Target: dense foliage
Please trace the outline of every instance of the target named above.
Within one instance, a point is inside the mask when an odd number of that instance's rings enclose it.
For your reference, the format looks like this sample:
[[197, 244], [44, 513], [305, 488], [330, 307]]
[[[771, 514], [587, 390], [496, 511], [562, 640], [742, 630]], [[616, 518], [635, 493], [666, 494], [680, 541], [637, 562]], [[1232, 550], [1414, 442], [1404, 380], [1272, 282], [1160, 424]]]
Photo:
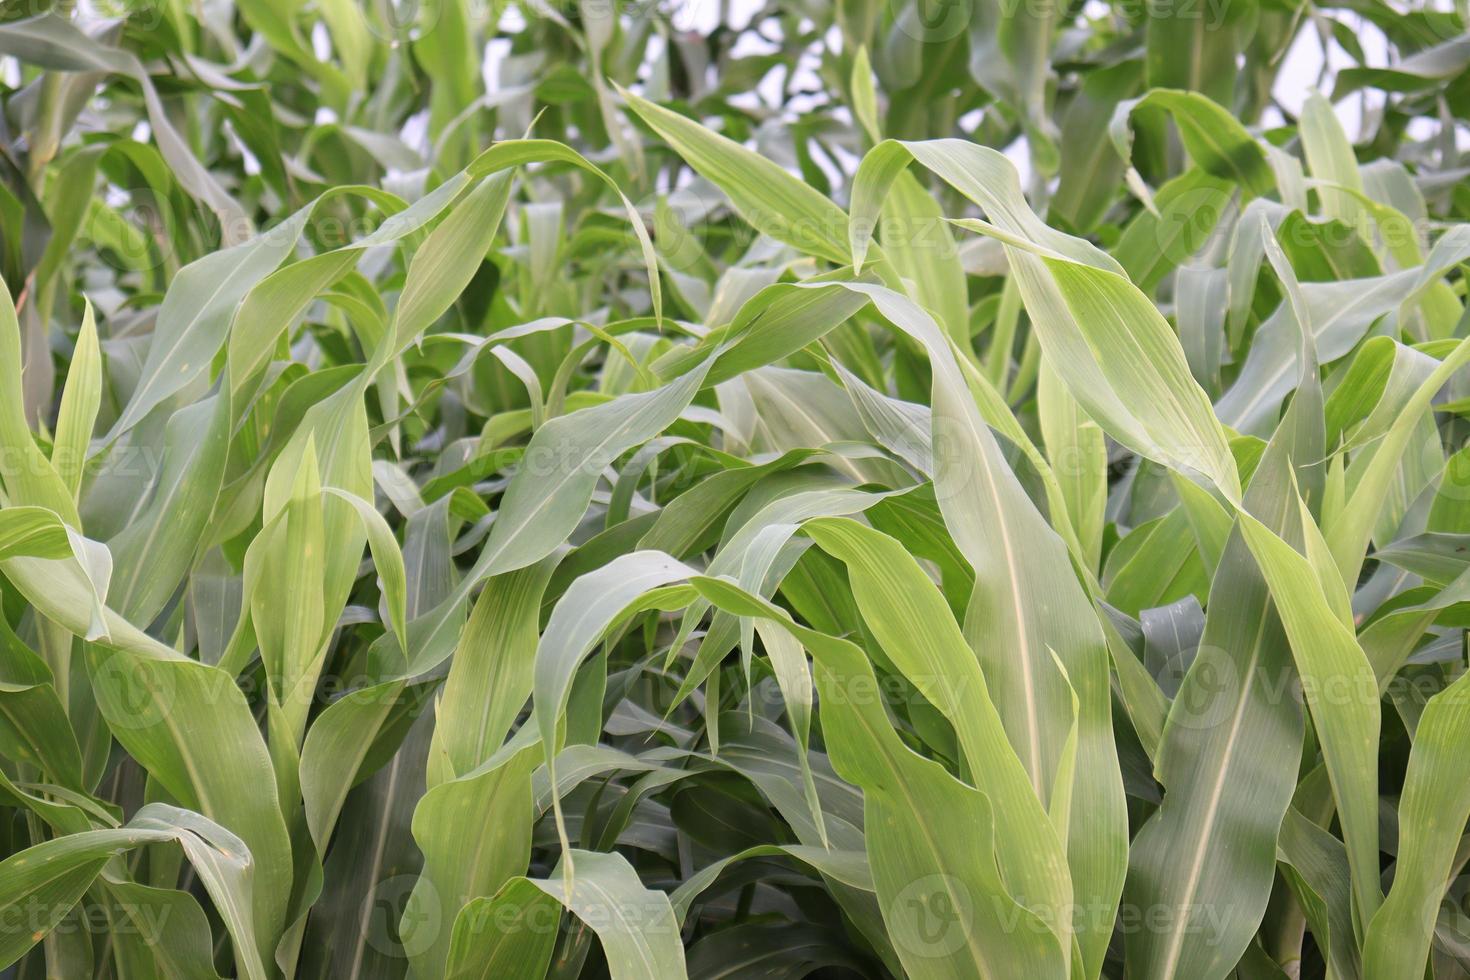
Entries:
[[38, 0], [0, 6], [0, 873], [0, 976], [10, 979], [895, 977], [1018, 980], [1470, 977], [1470, 692], [1465, 635], [1470, 603], [1470, 334], [1464, 267], [1470, 256], [1470, 41], [1463, 7], [1401, 9], [1382, 0], [869, 0], [780, 4], [334, 0]]

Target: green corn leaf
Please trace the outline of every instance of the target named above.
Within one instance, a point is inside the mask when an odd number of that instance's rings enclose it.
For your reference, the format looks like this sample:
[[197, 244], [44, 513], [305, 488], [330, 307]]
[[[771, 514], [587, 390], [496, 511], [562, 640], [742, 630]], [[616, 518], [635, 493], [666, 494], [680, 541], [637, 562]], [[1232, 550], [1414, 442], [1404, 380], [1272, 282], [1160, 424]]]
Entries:
[[24, 951], [43, 937], [87, 891], [112, 856], [144, 845], [177, 842], [223, 914], [233, 939], [242, 974], [254, 980], [264, 980], [268, 975], [258, 952], [249, 910], [253, 888], [250, 853], [239, 838], [201, 815], [162, 804], [152, 804], [142, 809], [126, 827], [69, 834], [38, 845], [0, 862], [0, 881], [5, 882], [5, 907], [19, 911], [26, 902], [46, 907], [48, 914], [35, 933], [11, 930], [0, 950], [0, 962], [13, 963]]
[[1135, 113], [1150, 109], [1162, 110], [1171, 116], [1179, 132], [1181, 141], [1197, 165], [1216, 178], [1232, 181], [1252, 195], [1265, 195], [1275, 183], [1263, 149], [1227, 110], [1202, 93], [1170, 89], [1153, 89], [1140, 98], [1118, 104], [1109, 126], [1109, 134], [1117, 152], [1129, 166], [1129, 184], [1147, 203], [1149, 196], [1142, 179], [1133, 168], [1133, 137], [1131, 119]]
[[765, 234], [840, 265], [849, 262], [845, 213], [828, 199], [769, 160], [679, 114], [625, 90], [619, 90], [637, 115], [688, 161], [691, 166], [726, 193], [747, 222]]
[[109, 980], [456, 980], [804, 976], [1097, 980], [1386, 980], [1460, 976], [1470, 961], [1465, 795], [1456, 771], [1470, 590], [1470, 332], [1465, 9], [1367, 3], [1014, 7], [998, 2], [853, 4], [485, 8], [470, 1], [103, 5], [70, 1], [0, 15], [0, 873], [0, 974]]
[[63, 481], [71, 488], [74, 498], [79, 490], [90, 441], [101, 399], [102, 371], [100, 348], [91, 304], [87, 302], [59, 412], [51, 459]]
[[1465, 734], [1465, 683], [1464, 676], [1430, 699], [1418, 724], [1399, 809], [1401, 841], [1395, 876], [1387, 900], [1369, 922], [1363, 953], [1365, 975], [1389, 977], [1418, 977], [1424, 970], [1438, 909], [1460, 836], [1457, 828], [1461, 819], [1470, 815], [1470, 797], [1446, 774]]

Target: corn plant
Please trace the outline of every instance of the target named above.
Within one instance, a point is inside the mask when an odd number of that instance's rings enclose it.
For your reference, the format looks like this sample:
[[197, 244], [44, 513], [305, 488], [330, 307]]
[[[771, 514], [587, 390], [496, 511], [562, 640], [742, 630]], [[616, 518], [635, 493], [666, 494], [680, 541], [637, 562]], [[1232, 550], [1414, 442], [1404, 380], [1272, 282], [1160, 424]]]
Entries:
[[1470, 977], [1470, 672], [1470, 332], [1464, 267], [1470, 259], [1470, 44], [1465, 10], [1366, 1], [678, 3], [279, 0], [23, 0], [0, 9], [0, 979], [195, 980], [874, 978], [1025, 980], [1414, 980]]

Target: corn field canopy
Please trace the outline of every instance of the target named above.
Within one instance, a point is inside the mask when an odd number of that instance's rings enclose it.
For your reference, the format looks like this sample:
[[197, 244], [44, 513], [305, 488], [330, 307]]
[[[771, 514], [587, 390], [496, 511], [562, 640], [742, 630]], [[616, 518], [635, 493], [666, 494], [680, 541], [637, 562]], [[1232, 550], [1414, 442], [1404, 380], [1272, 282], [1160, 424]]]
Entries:
[[1470, 10], [1376, 0], [684, 2], [439, 0], [21, 0], [0, 12], [0, 980], [882, 980], [1452, 980], [1470, 977], [1470, 313]]

